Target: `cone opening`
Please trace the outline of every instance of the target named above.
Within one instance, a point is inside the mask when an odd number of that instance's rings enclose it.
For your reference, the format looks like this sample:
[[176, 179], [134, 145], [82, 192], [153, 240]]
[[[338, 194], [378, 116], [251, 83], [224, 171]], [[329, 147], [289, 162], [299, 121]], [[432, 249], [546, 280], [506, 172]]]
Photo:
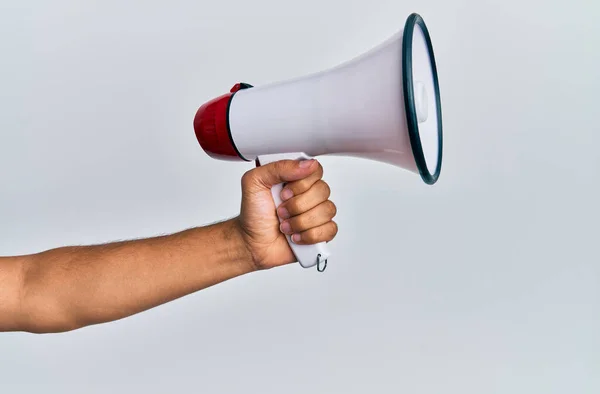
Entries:
[[402, 48], [402, 76], [405, 110], [410, 141], [417, 168], [424, 182], [431, 185], [437, 182], [441, 171], [442, 159], [442, 117], [440, 93], [437, 71], [433, 49], [429, 33], [424, 21], [420, 15], [413, 13], [407, 19], [403, 33]]

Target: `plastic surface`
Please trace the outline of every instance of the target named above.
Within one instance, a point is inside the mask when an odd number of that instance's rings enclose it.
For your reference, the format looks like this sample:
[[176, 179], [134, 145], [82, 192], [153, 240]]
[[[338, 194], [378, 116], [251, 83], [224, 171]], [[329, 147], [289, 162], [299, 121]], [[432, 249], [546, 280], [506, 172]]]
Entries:
[[238, 161], [242, 160], [232, 140], [228, 122], [228, 114], [231, 98], [233, 91], [216, 98], [206, 103], [199, 108], [194, 119], [194, 128], [197, 139], [203, 150], [210, 156], [216, 159], [225, 160]]
[[417, 81], [414, 86], [414, 96], [415, 106], [418, 122], [421, 123], [426, 122], [428, 118], [428, 109], [429, 103], [426, 86], [421, 81]]
[[199, 142], [208, 154], [218, 159], [253, 161], [256, 157], [286, 152], [304, 152], [310, 156], [335, 155], [361, 157], [391, 164], [420, 175], [427, 184], [434, 184], [439, 177], [442, 159], [442, 118], [438, 78], [431, 40], [423, 19], [417, 14], [412, 14], [406, 19], [405, 28], [375, 48], [334, 68], [313, 74], [248, 89], [251, 85], [241, 83], [234, 86], [229, 94], [216, 99], [200, 108], [194, 124]]
[[332, 155], [359, 157], [388, 163], [420, 175], [426, 184], [434, 184], [439, 177], [442, 159], [442, 130], [441, 107], [436, 65], [430, 38], [422, 18], [417, 14], [412, 14], [406, 19], [405, 28], [375, 48], [334, 68], [305, 76], [255, 87], [241, 83], [232, 87], [226, 108], [222, 104], [226, 101], [218, 98], [216, 104], [207, 103], [198, 112], [197, 118], [205, 125], [195, 124], [198, 140], [209, 155], [218, 159], [252, 161], [261, 156], [290, 152], [304, 152], [309, 156]]
[[[361, 157], [391, 164], [420, 175], [427, 184], [435, 183], [439, 170], [427, 176], [423, 175], [427, 168], [436, 169], [441, 161], [441, 144], [436, 143], [438, 135], [434, 125], [441, 125], [441, 117], [436, 110], [439, 103], [437, 85], [432, 85], [435, 65], [429, 40], [424, 36], [421, 25], [414, 27], [414, 20], [423, 21], [414, 13], [407, 20], [407, 25], [414, 28], [411, 32], [411, 50], [406, 52], [403, 44], [404, 30], [368, 52], [331, 69], [297, 78], [238, 91], [231, 101], [229, 120], [232, 137], [241, 156], [248, 160], [253, 160], [260, 156], [285, 152], [304, 152], [311, 156], [334, 155]], [[405, 105], [408, 100], [415, 102], [416, 124], [410, 127]], [[416, 92], [405, 98], [403, 81], [408, 73], [412, 72], [410, 81], [416, 85]], [[404, 68], [405, 52], [413, 59], [409, 70]], [[419, 131], [423, 134], [417, 145], [411, 142], [411, 135], [417, 135]]]
[[[300, 265], [305, 268], [309, 268], [317, 265], [319, 254], [321, 261], [328, 259], [330, 255], [326, 242], [309, 245], [299, 245], [294, 243], [289, 235], [285, 235], [289, 244]], [[284, 160], [307, 160], [313, 158], [303, 153], [286, 153], [282, 154], [264, 155], [257, 158], [260, 165], [264, 165], [273, 162]], [[277, 209], [282, 203], [281, 194], [284, 184], [282, 183], [272, 187], [271, 191], [276, 208]]]
[[287, 152], [304, 152], [310, 156], [330, 154], [368, 158], [390, 163], [418, 174], [410, 144], [405, 117], [402, 88], [401, 39], [403, 35], [399, 34], [368, 53], [335, 68], [312, 75], [238, 91], [232, 99], [229, 119], [233, 139], [242, 156], [251, 161], [259, 156]]

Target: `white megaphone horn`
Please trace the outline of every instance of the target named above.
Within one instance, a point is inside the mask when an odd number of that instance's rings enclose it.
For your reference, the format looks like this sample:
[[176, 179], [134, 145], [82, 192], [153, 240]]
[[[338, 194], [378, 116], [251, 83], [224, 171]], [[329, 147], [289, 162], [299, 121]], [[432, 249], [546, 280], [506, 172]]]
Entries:
[[[287, 81], [256, 87], [243, 83], [236, 84], [229, 92], [202, 105], [196, 113], [194, 127], [197, 139], [204, 151], [213, 158], [224, 160], [255, 161], [259, 165], [285, 159], [306, 159], [321, 155], [339, 155], [365, 158], [391, 164], [419, 174], [426, 184], [434, 184], [440, 175], [442, 160], [442, 117], [440, 93], [433, 49], [428, 30], [421, 16], [413, 13], [407, 19], [403, 30], [382, 44], [361, 56], [329, 70]], [[324, 270], [329, 254], [325, 242], [312, 245], [297, 245], [287, 236], [289, 244], [300, 264], [306, 268], [317, 265], [319, 271]], [[282, 203], [280, 196], [283, 184], [271, 188], [276, 208]]]

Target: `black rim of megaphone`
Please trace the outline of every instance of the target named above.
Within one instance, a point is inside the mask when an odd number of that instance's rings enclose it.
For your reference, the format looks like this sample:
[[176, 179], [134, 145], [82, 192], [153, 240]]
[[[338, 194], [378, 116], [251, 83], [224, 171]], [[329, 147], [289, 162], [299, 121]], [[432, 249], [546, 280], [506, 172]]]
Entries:
[[[438, 179], [441, 171], [442, 157], [442, 118], [440, 94], [437, 71], [431, 39], [427, 28], [423, 19], [419, 14], [413, 13], [407, 19], [403, 33], [402, 52], [402, 60], [403, 74], [402, 72], [404, 100], [410, 141], [414, 158], [421, 177], [426, 184], [433, 185]], [[429, 172], [423, 150], [419, 133], [418, 120], [415, 106], [412, 64], [412, 45], [414, 28], [417, 24], [421, 28], [426, 41], [434, 82], [438, 130], [438, 150], [437, 165], [433, 175]]]

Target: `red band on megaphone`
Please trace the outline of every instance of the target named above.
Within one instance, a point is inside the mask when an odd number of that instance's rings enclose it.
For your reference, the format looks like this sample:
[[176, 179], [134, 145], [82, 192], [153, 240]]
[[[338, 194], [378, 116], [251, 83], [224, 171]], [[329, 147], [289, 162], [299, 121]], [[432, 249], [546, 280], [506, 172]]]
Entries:
[[245, 83], [238, 83], [231, 88], [230, 92], [214, 99], [206, 103], [199, 108], [194, 119], [194, 128], [197, 139], [203, 150], [210, 156], [217, 159], [234, 161], [245, 160], [238, 151], [232, 137], [229, 122], [229, 107], [232, 99], [236, 92], [242, 89], [252, 88], [252, 85]]
[[211, 157], [223, 160], [243, 160], [239, 156], [230, 135], [228, 120], [228, 107], [233, 93], [227, 93], [206, 103], [199, 108], [194, 119], [194, 128], [197, 139], [203, 150]]

